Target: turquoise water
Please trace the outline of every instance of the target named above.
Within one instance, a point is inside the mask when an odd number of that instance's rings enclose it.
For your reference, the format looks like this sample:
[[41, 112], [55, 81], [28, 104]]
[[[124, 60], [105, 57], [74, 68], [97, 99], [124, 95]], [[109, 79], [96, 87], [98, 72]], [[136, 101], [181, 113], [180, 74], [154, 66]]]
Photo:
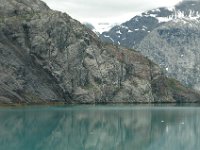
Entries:
[[105, 105], [91, 106], [84, 105], [80, 106], [38, 106], [15, 108], [0, 108], [0, 150], [196, 150], [200, 149], [200, 107], [177, 107], [173, 106], [163, 107], [158, 106], [122, 105]]

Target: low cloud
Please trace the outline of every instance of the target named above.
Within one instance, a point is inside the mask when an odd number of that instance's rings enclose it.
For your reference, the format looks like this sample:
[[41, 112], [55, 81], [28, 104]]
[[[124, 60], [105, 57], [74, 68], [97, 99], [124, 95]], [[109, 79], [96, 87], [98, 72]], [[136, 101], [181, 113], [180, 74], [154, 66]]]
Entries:
[[[83, 20], [100, 19], [100, 20], [108, 18], [117, 18], [117, 16], [127, 16], [127, 14], [131, 14], [130, 15], [145, 11], [154, 8], [162, 6], [170, 6], [174, 5], [180, 1], [181, 0], [139, 0], [141, 1], [135, 0], [124, 0], [120, 1], [112, 0], [65, 0], [56, 0], [58, 1], [52, 0], [44, 0], [52, 9], [59, 10], [67, 13], [71, 16], [78, 20]], [[134, 16], [130, 16], [131, 19]]]

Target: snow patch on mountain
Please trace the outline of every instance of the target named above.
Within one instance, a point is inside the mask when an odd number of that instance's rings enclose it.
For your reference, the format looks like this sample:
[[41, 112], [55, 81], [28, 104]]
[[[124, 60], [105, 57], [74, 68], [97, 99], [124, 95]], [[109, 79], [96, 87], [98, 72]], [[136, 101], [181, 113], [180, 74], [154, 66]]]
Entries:
[[106, 36], [106, 38], [111, 36], [104, 35], [105, 38]]
[[[178, 10], [174, 7], [163, 7], [162, 9], [166, 11], [169, 11], [167, 12], [172, 14], [170, 15], [163, 15], [161, 9], [157, 8], [159, 9], [155, 9], [148, 11], [147, 11], [137, 16], [140, 17], [151, 17], [157, 19], [159, 23], [167, 22], [175, 19], [180, 19], [185, 18], [193, 20], [199, 19], [200, 17], [200, 13], [197, 11], [192, 10], [188, 10], [189, 14], [188, 14], [184, 11]], [[138, 18], [134, 18], [137, 19], [138, 21]]]
[[170, 17], [156, 17], [156, 19], [157, 19], [159, 23], [166, 22], [173, 20], [173, 17], [169, 16]]
[[122, 34], [120, 30], [119, 30], [115, 33]]

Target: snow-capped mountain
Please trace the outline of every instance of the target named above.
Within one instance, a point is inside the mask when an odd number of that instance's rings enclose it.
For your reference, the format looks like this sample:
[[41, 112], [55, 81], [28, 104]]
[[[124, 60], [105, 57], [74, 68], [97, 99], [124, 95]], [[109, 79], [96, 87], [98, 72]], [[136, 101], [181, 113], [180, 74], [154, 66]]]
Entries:
[[200, 2], [198, 1], [184, 1], [171, 8], [163, 7], [147, 11], [141, 14], [134, 17], [128, 21], [112, 28], [107, 32], [103, 32], [100, 37], [103, 41], [120, 45], [131, 48], [137, 48], [138, 45], [144, 37], [148, 35], [152, 30], [161, 25], [167, 22], [172, 21], [176, 21], [176, 19], [199, 20], [200, 16]]
[[177, 79], [182, 82], [182, 83], [200, 91], [200, 1], [187, 1], [182, 2], [171, 8], [167, 8], [163, 7], [147, 11], [118, 26], [113, 27], [109, 32], [105, 32], [100, 36], [102, 40], [108, 42], [135, 49], [139, 51], [146, 56], [162, 67], [164, 72], [169, 76]]

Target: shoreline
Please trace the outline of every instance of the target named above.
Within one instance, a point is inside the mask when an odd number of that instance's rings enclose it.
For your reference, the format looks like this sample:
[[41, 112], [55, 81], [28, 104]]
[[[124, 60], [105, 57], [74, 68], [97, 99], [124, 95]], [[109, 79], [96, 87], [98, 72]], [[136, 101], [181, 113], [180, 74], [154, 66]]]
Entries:
[[106, 102], [98, 103], [76, 103], [60, 102], [56, 101], [58, 102], [49, 102], [29, 103], [4, 103], [0, 102], [0, 108], [11, 107], [16, 108], [20, 107], [37, 106], [67, 106], [86, 105], [94, 106], [95, 105], [119, 105], [132, 105], [137, 106], [141, 105], [152, 106], [167, 106], [165, 107], [172, 106], [200, 106], [200, 103], [198, 102], [184, 102], [180, 103], [176, 102], [144, 102], [114, 102], [104, 103]]

